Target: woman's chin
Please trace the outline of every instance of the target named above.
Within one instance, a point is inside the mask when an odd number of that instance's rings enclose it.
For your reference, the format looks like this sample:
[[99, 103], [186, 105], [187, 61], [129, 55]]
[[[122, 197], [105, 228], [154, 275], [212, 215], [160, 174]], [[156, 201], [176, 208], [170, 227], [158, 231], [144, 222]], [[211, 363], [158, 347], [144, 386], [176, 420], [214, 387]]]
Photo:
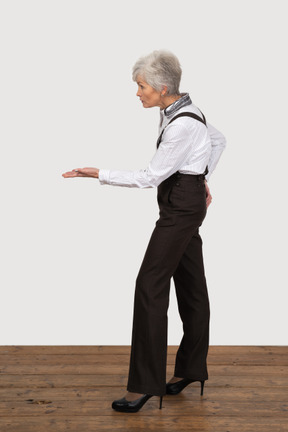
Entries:
[[151, 106], [151, 105], [144, 103], [142, 103], [143, 108], [150, 108]]

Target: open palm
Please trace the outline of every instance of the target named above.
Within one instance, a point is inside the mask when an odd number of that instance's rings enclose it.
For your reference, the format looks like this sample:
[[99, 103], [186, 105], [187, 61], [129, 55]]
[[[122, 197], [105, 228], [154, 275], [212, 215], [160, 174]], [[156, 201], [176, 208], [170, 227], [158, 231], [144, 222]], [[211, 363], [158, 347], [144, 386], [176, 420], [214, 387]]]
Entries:
[[64, 178], [83, 177], [87, 177], [98, 178], [99, 174], [99, 169], [97, 168], [90, 167], [87, 167], [83, 168], [77, 168], [62, 174], [62, 175]]

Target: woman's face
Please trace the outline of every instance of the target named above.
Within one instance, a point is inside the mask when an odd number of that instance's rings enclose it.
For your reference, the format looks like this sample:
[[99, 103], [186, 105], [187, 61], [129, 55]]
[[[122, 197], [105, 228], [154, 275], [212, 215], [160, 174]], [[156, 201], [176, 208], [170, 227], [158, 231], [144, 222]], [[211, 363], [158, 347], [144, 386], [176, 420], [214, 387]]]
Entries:
[[163, 101], [161, 97], [161, 92], [157, 91], [148, 84], [141, 78], [143, 77], [138, 76], [137, 79], [138, 90], [136, 95], [139, 97], [142, 103], [144, 108], [148, 108], [157, 106], [162, 107]]

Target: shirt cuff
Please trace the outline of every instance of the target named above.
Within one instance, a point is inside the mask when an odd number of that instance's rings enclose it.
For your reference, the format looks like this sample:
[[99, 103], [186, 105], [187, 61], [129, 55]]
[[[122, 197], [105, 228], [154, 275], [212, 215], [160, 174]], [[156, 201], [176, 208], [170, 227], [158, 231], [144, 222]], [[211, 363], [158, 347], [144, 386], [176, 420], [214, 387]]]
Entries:
[[101, 185], [108, 184], [110, 183], [109, 178], [110, 180], [110, 172], [109, 170], [101, 169], [100, 168], [98, 176], [99, 180], [99, 181]]

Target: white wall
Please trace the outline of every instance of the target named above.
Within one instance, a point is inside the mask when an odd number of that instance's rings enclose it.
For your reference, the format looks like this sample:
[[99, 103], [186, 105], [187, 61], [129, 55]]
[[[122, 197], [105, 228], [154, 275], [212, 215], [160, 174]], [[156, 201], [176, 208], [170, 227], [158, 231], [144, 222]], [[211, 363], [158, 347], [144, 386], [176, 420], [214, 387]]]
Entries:
[[[209, 181], [214, 200], [202, 229], [207, 277], [211, 303], [211, 344], [254, 345], [287, 344], [287, 192], [285, 187], [287, 164], [287, 26], [284, 1], [178, 0], [136, 2], [131, 0], [111, 1], [40, 0], [10, 1], [0, 2], [1, 84], [1, 287], [0, 344], [130, 344], [134, 285], [146, 246], [158, 215], [155, 189], [143, 190], [102, 186], [94, 179], [64, 179], [60, 174], [73, 168], [88, 166], [104, 168], [134, 169], [145, 168], [153, 154], [157, 137], [158, 109], [144, 110], [136, 97], [136, 86], [131, 79], [131, 68], [138, 57], [158, 48], [169, 49], [178, 56], [183, 68], [182, 91], [189, 91], [194, 102], [205, 114], [208, 120], [225, 134], [228, 144], [219, 165]], [[169, 315], [169, 344], [178, 344], [181, 337], [181, 327], [172, 285]]]

